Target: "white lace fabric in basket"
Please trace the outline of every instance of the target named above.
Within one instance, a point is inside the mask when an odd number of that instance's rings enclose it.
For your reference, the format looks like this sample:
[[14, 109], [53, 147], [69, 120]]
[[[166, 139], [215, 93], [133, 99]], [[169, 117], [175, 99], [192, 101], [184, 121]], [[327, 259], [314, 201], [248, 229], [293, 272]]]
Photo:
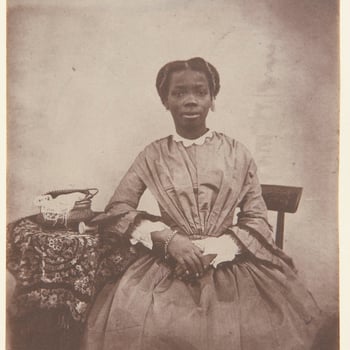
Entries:
[[85, 198], [85, 194], [79, 192], [73, 193], [60, 195], [54, 198], [50, 195], [43, 195], [39, 196], [34, 199], [34, 205], [40, 207], [40, 211], [45, 221], [49, 221], [55, 224], [59, 221], [61, 221], [66, 225], [69, 211], [74, 208], [75, 202], [83, 200]]

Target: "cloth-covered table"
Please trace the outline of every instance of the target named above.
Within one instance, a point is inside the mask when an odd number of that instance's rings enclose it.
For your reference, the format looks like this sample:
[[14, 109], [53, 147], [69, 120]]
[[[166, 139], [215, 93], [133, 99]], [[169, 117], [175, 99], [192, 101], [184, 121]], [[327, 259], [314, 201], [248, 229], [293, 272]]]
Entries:
[[[7, 250], [7, 268], [14, 276], [17, 282], [14, 295], [9, 306], [9, 320], [15, 334], [14, 348], [70, 349], [76, 348], [78, 339], [72, 340], [72, 334], [80, 334], [92, 303], [96, 294], [106, 282], [115, 279], [141, 254], [141, 250], [132, 246], [128, 242], [113, 234], [103, 233], [89, 233], [81, 234], [71, 229], [53, 229], [43, 227], [36, 222], [35, 216], [30, 216], [8, 225]], [[58, 338], [53, 344], [47, 344], [50, 338]], [[32, 341], [32, 347], [27, 343]]]

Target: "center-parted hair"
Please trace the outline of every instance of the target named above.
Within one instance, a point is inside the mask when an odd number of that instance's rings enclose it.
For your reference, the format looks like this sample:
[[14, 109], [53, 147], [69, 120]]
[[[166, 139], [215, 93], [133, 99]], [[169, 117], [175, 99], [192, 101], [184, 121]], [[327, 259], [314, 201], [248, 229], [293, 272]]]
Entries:
[[220, 79], [219, 74], [215, 67], [211, 64], [200, 57], [196, 57], [188, 60], [183, 60], [173, 61], [166, 64], [162, 67], [158, 73], [156, 81], [156, 87], [159, 95], [163, 104], [165, 103], [168, 96], [169, 90], [169, 86], [170, 80], [172, 73], [188, 69], [204, 73], [207, 78], [210, 92], [212, 98], [216, 97], [220, 89]]

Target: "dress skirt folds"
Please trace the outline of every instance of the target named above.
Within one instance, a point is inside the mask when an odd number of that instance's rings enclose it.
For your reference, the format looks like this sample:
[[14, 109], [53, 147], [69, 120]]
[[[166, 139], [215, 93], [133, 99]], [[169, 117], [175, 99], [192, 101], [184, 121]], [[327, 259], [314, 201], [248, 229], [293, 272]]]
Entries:
[[[265, 205], [263, 201], [254, 163], [249, 153], [244, 146], [222, 134], [213, 132], [203, 145], [195, 145], [185, 148], [181, 142], [176, 142], [170, 137], [154, 142], [139, 155], [121, 182], [102, 216], [114, 218], [113, 229], [118, 234], [127, 236], [140, 214], [136, 209], [141, 195], [147, 187], [158, 201], [163, 221], [171, 227], [192, 238], [215, 236], [230, 232], [242, 248], [242, 253], [232, 261], [223, 263], [216, 268], [211, 267], [201, 278], [191, 281], [182, 281], [174, 277], [170, 264], [148, 251], [129, 267], [117, 282], [106, 285], [98, 296], [90, 313], [82, 346], [84, 350], [300, 350], [311, 349], [320, 319], [321, 313], [312, 296], [298, 280], [292, 260], [274, 244], [271, 228], [267, 221]], [[233, 225], [233, 219], [236, 208], [240, 209], [237, 223]]]
[[272, 269], [261, 264], [255, 264], [244, 258], [240, 259], [235, 263], [230, 263], [215, 269], [211, 268], [198, 282], [186, 283], [172, 277], [170, 269], [150, 256], [145, 256], [132, 265], [118, 283], [107, 285], [99, 296], [90, 315], [85, 338], [84, 350], [95, 350], [139, 349], [148, 350], [223, 350], [227, 349], [248, 350], [264, 349], [275, 350], [292, 350], [310, 349], [316, 328], [319, 311], [311, 296], [296, 279], [293, 272], [287, 270], [283, 274], [277, 269]]

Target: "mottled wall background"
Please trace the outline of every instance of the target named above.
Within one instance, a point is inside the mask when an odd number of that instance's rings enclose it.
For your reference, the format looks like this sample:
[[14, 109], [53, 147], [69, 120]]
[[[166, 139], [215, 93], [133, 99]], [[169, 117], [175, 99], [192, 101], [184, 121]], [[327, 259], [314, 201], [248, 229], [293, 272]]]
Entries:
[[[337, 180], [338, 142], [338, 5], [336, 0], [182, 0], [96, 1], [88, 0], [70, 1], [8, 0], [8, 219], [12, 220], [38, 211], [32, 204], [33, 197], [52, 189], [96, 186], [101, 190], [93, 203], [96, 211], [103, 208], [121, 177], [136, 156], [147, 143], [173, 132], [172, 119], [161, 104], [154, 87], [157, 70], [169, 60], [203, 56], [218, 68], [222, 79], [222, 89], [216, 101], [216, 112], [209, 115], [209, 126], [237, 138], [249, 147], [258, 164], [261, 182], [268, 183], [302, 186], [304, 190], [298, 213], [287, 215], [285, 251], [294, 257], [301, 276], [323, 308], [333, 310], [337, 309], [338, 291]], [[150, 195], [143, 199], [142, 206], [155, 208]]]

